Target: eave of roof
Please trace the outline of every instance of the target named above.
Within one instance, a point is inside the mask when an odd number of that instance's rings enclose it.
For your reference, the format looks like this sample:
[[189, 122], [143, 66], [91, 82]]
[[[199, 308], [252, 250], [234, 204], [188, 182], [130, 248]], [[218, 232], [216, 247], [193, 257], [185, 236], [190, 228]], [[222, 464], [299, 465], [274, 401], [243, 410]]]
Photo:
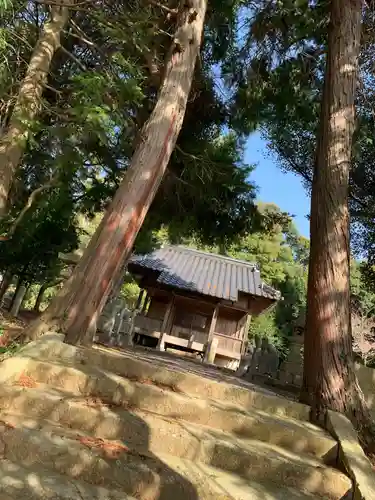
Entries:
[[157, 283], [218, 298], [237, 301], [239, 292], [251, 295], [263, 297], [273, 300], [278, 301], [281, 297], [279, 292], [262, 281], [259, 270], [255, 264], [225, 256], [200, 251], [180, 246], [169, 246], [154, 251], [149, 254], [133, 256], [128, 264], [130, 272], [141, 269], [158, 272]]

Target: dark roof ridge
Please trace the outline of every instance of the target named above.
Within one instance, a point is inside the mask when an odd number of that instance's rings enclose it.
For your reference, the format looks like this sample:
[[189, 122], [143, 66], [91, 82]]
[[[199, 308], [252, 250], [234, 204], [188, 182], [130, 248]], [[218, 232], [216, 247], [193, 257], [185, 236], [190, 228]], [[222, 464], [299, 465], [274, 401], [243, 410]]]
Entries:
[[240, 259], [238, 259], [224, 255], [205, 251], [189, 247], [186, 247], [182, 245], [167, 245], [160, 247], [165, 250], [170, 249], [179, 249], [193, 253], [197, 253], [203, 255], [204, 255], [222, 260], [243, 264], [254, 269], [259, 272], [259, 269], [256, 263], [255, 263]]
[[203, 251], [181, 245], [165, 245], [146, 254], [140, 255], [133, 255], [129, 262], [130, 269], [136, 270], [134, 266], [158, 272], [156, 279], [157, 283], [197, 292], [206, 295], [230, 300], [237, 301], [239, 292], [256, 296], [260, 296], [275, 300], [280, 300], [280, 292], [262, 281], [260, 269], [253, 264], [246, 261], [234, 259], [230, 257]]

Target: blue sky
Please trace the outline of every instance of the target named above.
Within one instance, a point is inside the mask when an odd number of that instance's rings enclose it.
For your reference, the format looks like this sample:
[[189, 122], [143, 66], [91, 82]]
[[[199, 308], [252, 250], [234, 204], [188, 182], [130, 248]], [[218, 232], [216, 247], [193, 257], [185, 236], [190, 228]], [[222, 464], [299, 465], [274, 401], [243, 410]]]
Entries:
[[248, 164], [255, 164], [257, 166], [250, 179], [258, 186], [258, 199], [263, 202], [275, 203], [283, 210], [295, 216], [294, 221], [300, 233], [304, 236], [309, 237], [309, 223], [306, 217], [310, 209], [310, 200], [299, 178], [291, 173], [284, 173], [277, 167], [276, 158], [271, 158], [267, 148], [267, 144], [265, 140], [261, 138], [260, 133], [256, 132], [249, 137], [246, 145], [245, 156], [245, 162]]

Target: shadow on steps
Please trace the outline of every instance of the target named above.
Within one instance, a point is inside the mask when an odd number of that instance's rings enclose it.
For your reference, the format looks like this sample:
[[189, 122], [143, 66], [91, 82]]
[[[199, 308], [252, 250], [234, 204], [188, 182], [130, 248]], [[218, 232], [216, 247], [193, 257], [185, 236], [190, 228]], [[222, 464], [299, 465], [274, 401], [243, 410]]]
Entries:
[[[29, 496], [22, 495], [18, 498], [42, 499], [50, 497], [44, 494], [39, 495], [38, 491], [43, 491], [44, 477], [37, 477], [36, 470], [41, 466], [63, 476], [106, 488], [115, 492], [124, 492], [122, 497], [113, 496], [113, 498], [126, 498], [124, 493], [138, 499], [147, 500], [197, 500], [201, 498], [213, 499], [218, 497], [214, 493], [203, 496], [198, 495], [197, 487], [187, 478], [196, 479], [199, 486], [205, 477], [193, 477], [196, 471], [188, 470], [188, 466], [183, 462], [176, 460], [176, 467], [172, 468], [151, 452], [149, 446], [150, 432], [147, 423], [129, 411], [127, 417], [129, 423], [129, 440], [125, 435], [123, 441], [110, 441], [64, 427], [64, 415], [56, 426], [56, 418], [51, 418], [51, 408], [44, 412], [38, 412], [38, 418], [33, 417], [33, 408], [27, 407], [27, 398], [22, 399], [22, 393], [27, 393], [29, 387], [38, 388], [38, 383], [34, 381], [33, 373], [28, 373], [26, 369], [22, 374], [21, 380], [24, 390], [20, 393], [17, 405], [17, 414], [23, 417], [12, 418], [11, 414], [6, 415], [6, 423], [1, 426], [1, 445], [4, 459], [23, 467], [29, 472], [25, 480], [24, 488], [31, 475], [35, 476], [35, 489], [32, 482], [28, 484]], [[59, 384], [52, 374], [48, 377], [51, 388], [63, 385], [64, 373], [59, 371]], [[87, 404], [105, 405], [102, 399], [91, 397]], [[111, 391], [116, 389], [110, 377], [106, 384], [105, 380], [100, 381]], [[82, 387], [82, 395], [88, 395], [90, 387]], [[99, 421], [91, 422], [92, 429], [99, 426]], [[20, 475], [18, 472], [13, 482], [17, 480], [20, 487]], [[110, 498], [106, 496], [96, 496], [102, 500]], [[12, 482], [10, 475], [8, 469], [8, 481]]]

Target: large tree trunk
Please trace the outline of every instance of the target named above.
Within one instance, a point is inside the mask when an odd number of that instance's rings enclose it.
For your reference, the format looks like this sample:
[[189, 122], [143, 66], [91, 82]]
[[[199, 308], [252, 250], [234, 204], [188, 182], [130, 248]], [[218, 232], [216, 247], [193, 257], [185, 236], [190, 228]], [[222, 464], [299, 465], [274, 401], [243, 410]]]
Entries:
[[22, 278], [19, 278], [17, 286], [15, 291], [13, 297], [10, 310], [10, 315], [16, 317], [18, 316], [21, 307], [27, 292], [28, 288], [28, 286], [23, 282]]
[[40, 312], [40, 307], [45, 293], [49, 286], [50, 285], [44, 284], [40, 287], [33, 309], [36, 312]]
[[31, 125], [41, 108], [42, 102], [42, 96], [49, 72], [52, 59], [55, 53], [60, 46], [60, 36], [69, 18], [69, 7], [52, 6], [50, 20], [45, 24], [31, 57], [26, 73], [19, 90], [17, 99], [7, 129], [0, 139], [0, 217], [6, 213], [8, 197], [14, 177], [22, 159]]
[[157, 191], [166, 169], [182, 125], [202, 37], [207, 0], [182, 0], [180, 4], [175, 35], [166, 61], [164, 78], [154, 110], [142, 130], [142, 138], [137, 147], [130, 166], [111, 204], [78, 265], [58, 296], [47, 309], [38, 321], [29, 328], [26, 334], [33, 338], [42, 333], [55, 327], [67, 333], [66, 341], [73, 344], [91, 344], [96, 330], [96, 322], [118, 276], [130, 255], [134, 241]]
[[[359, 431], [362, 438], [366, 438], [366, 432], [371, 430], [371, 421], [355, 374], [352, 347], [349, 277], [350, 265], [348, 195], [352, 142], [355, 123], [354, 101], [357, 78], [361, 28], [362, 0], [346, 0], [344, 9], [341, 0], [332, 0], [327, 62], [317, 154], [312, 191], [311, 214], [311, 243], [307, 303], [304, 380], [301, 399], [312, 406], [312, 418], [321, 419], [328, 407], [347, 415]], [[364, 439], [365, 446], [371, 444]]]

